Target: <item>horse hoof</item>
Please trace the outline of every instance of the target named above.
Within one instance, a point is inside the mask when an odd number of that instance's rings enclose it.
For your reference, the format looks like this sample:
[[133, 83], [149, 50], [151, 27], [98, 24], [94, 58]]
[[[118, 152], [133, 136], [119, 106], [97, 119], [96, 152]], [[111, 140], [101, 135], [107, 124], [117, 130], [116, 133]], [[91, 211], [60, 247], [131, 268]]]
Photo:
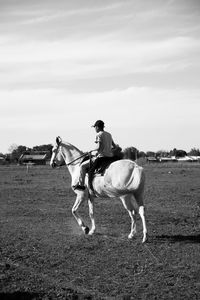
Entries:
[[129, 234], [128, 237], [129, 240], [133, 239], [134, 237], [135, 239], [135, 235], [133, 234]]
[[147, 242], [148, 242], [148, 238], [149, 237], [145, 236], [142, 241], [143, 244]]
[[89, 235], [93, 235], [95, 231], [94, 230], [90, 230], [89, 233]]
[[89, 232], [89, 227], [86, 226], [84, 229], [84, 233], [87, 235]]
[[136, 234], [136, 231], [133, 232], [128, 235], [128, 239], [132, 239], [135, 238]]

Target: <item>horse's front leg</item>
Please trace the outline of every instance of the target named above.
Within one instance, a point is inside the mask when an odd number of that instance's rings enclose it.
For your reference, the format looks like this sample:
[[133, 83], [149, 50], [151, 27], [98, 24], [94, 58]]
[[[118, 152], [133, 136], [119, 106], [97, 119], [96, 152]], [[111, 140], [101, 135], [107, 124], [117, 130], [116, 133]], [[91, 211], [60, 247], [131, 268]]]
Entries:
[[84, 233], [87, 234], [89, 233], [89, 229], [84, 223], [77, 211], [79, 207], [85, 198], [83, 193], [81, 191], [81, 194], [77, 194], [77, 197], [75, 202], [72, 208], [72, 213], [80, 227], [81, 227]]
[[92, 196], [90, 194], [88, 200], [89, 211], [89, 215], [91, 220], [91, 224], [92, 224], [91, 228], [89, 232], [89, 235], [91, 235], [95, 232], [96, 226], [95, 226], [94, 211], [94, 200]]

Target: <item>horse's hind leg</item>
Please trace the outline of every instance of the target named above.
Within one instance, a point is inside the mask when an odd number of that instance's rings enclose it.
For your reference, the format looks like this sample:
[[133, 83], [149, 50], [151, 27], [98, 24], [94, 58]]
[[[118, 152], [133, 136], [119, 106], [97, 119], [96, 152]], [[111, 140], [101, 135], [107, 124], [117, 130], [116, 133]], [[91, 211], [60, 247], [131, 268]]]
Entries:
[[136, 216], [134, 206], [134, 202], [133, 202], [134, 200], [132, 195], [130, 193], [129, 195], [125, 195], [120, 197], [121, 200], [125, 208], [128, 212], [131, 219], [131, 231], [129, 235], [128, 236], [129, 239], [133, 238], [135, 236], [136, 232]]
[[139, 211], [138, 211], [142, 221], [143, 229], [143, 236], [142, 243], [146, 242], [147, 240], [147, 230], [145, 214], [145, 210], [143, 200], [143, 191], [139, 193], [137, 193], [134, 195], [137, 203], [139, 207]]
[[147, 229], [146, 225], [145, 212], [144, 206], [140, 206], [139, 209], [139, 214], [141, 218], [143, 226], [143, 238], [142, 243], [146, 242], [147, 240]]

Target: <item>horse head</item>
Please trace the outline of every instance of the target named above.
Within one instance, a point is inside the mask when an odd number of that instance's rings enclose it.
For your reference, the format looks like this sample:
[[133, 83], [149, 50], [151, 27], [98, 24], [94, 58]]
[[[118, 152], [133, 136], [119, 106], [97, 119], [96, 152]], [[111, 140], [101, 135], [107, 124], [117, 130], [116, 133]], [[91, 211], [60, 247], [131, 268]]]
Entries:
[[64, 165], [65, 163], [64, 159], [60, 150], [61, 150], [61, 147], [62, 141], [61, 137], [57, 136], [59, 137], [56, 137], [56, 143], [53, 147], [52, 150], [52, 154], [50, 162], [50, 166], [53, 168]]

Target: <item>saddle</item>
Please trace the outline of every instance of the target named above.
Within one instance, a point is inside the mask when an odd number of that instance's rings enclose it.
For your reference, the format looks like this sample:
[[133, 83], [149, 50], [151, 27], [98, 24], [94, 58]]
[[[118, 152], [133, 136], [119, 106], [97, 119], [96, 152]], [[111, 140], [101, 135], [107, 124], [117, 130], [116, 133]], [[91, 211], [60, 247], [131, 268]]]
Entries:
[[94, 177], [99, 175], [103, 177], [106, 170], [110, 165], [112, 163], [115, 161], [122, 159], [122, 157], [118, 155], [119, 156], [105, 157], [99, 158], [99, 161], [98, 158], [94, 161], [93, 162], [91, 156], [87, 155], [89, 156], [84, 157], [84, 158], [81, 163], [89, 159], [91, 159], [91, 163], [89, 168], [87, 172], [88, 174], [88, 179], [89, 189], [93, 192], [94, 196], [95, 194], [93, 186], [93, 181]]
[[97, 164], [97, 167], [95, 167], [95, 163], [91, 164], [91, 168], [88, 171], [88, 182], [90, 193], [94, 194], [92, 195], [95, 196], [96, 196], [95, 191], [93, 185], [93, 179], [97, 176], [104, 176], [106, 170], [110, 165], [112, 163], [115, 161], [119, 160], [119, 158], [117, 157], [104, 157], [106, 158], [102, 158], [100, 163]]
[[115, 161], [119, 160], [121, 158], [116, 157], [112, 156], [114, 157], [110, 157], [108, 158], [107, 156], [105, 160], [102, 160], [101, 165], [97, 167], [94, 171], [94, 175], [92, 176], [99, 175], [103, 176], [106, 170], [110, 165], [112, 163]]
[[[115, 146], [112, 150], [113, 155], [112, 157], [108, 157], [102, 158], [101, 163], [97, 165], [98, 166], [94, 168], [94, 164], [95, 164], [92, 158], [94, 158], [94, 156], [89, 155], [85, 156], [81, 162], [82, 163], [85, 161], [90, 159], [91, 161], [90, 167], [88, 171], [88, 173], [94, 177], [94, 175], [100, 174], [102, 176], [104, 175], [105, 171], [109, 166], [109, 165], [115, 161], [120, 160], [124, 158], [124, 152], [123, 154], [122, 149], [119, 145], [115, 145]], [[92, 170], [92, 175], [90, 171], [90, 170]]]
[[[101, 165], [97, 167], [97, 168], [93, 170], [93, 176], [95, 175], [99, 175], [103, 176], [106, 170], [110, 165], [112, 163], [115, 161], [122, 159], [122, 158], [118, 156], [114, 156], [112, 157], [106, 157], [102, 159], [101, 164]], [[87, 156], [85, 156], [81, 162], [82, 164], [85, 161], [90, 159], [91, 158], [88, 154]], [[92, 169], [93, 163], [92, 158], [91, 160], [91, 167]], [[90, 170], [90, 169], [88, 169], [88, 174]]]

